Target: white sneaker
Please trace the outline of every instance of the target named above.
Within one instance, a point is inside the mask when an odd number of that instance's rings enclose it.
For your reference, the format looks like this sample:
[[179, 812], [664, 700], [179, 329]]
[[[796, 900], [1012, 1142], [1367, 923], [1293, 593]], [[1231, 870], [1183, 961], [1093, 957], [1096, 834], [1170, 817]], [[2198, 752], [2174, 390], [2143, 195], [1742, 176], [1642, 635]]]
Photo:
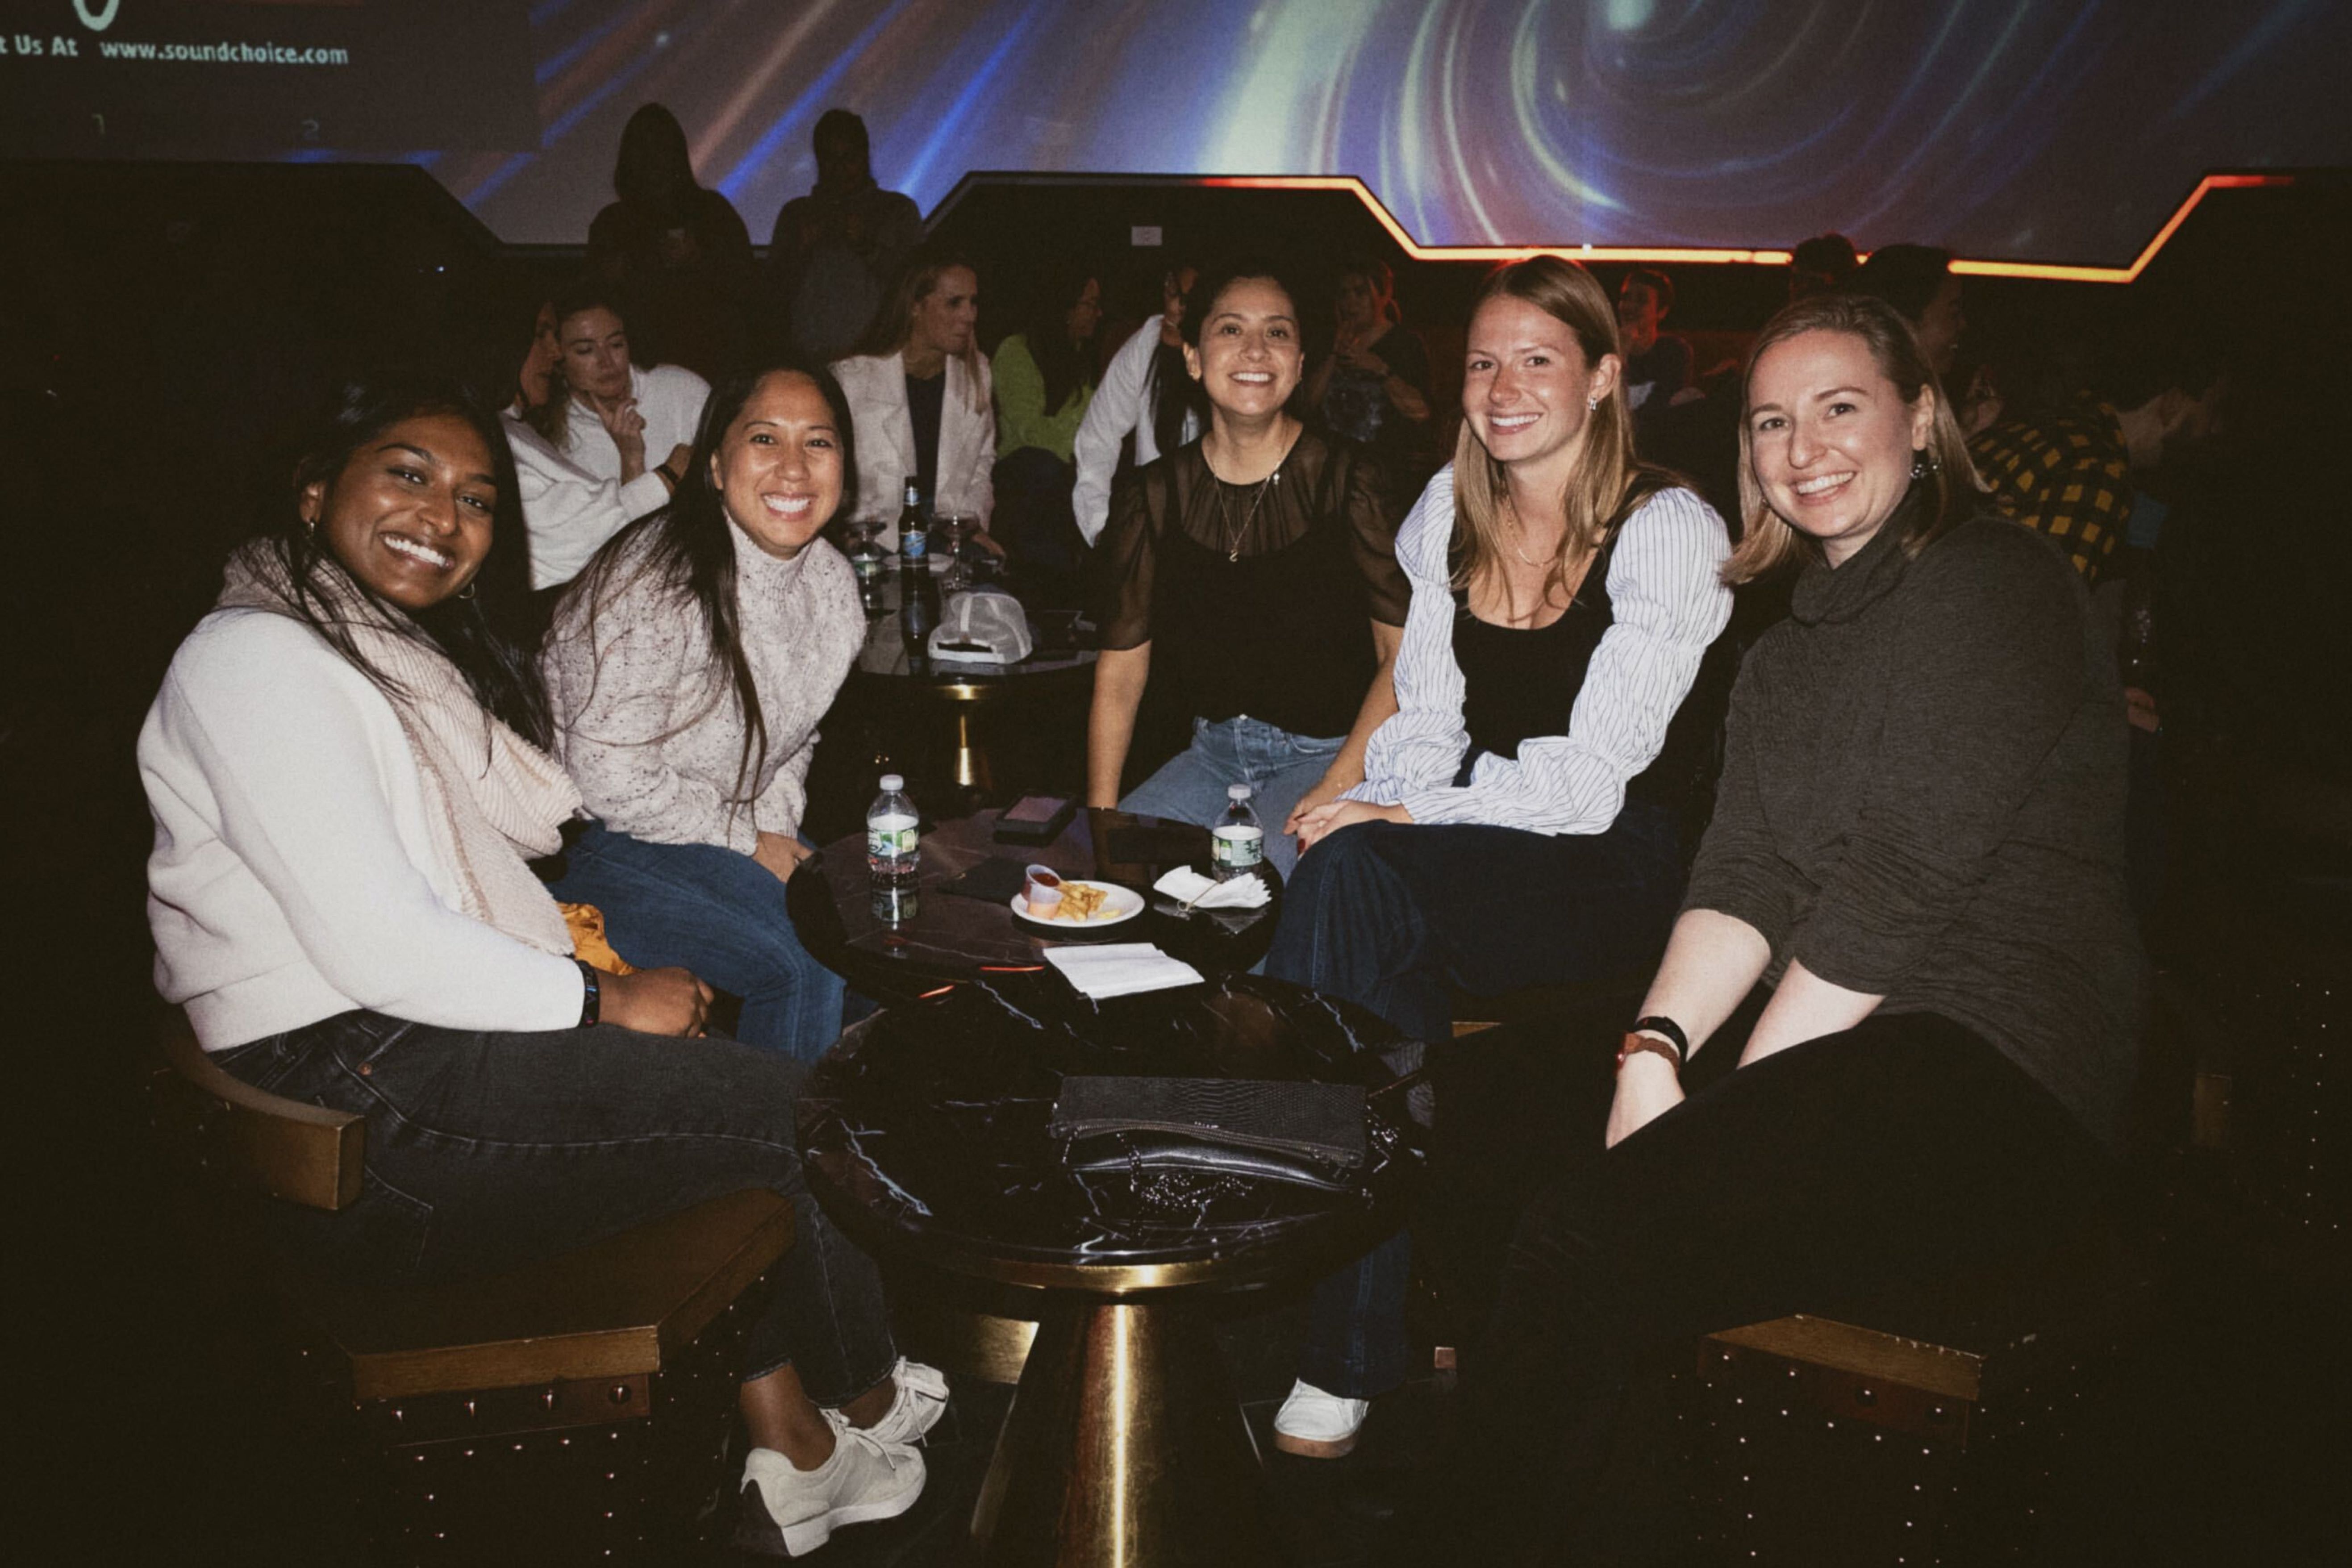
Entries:
[[[944, 1375], [932, 1367], [900, 1358], [894, 1368], [895, 1400], [888, 1411], [873, 1426], [864, 1429], [866, 1435], [887, 1446], [919, 1443], [943, 1415], [950, 1389]], [[830, 1412], [838, 1426], [847, 1425], [837, 1412]]]
[[877, 1443], [866, 1432], [837, 1427], [835, 1453], [814, 1471], [801, 1471], [781, 1452], [754, 1447], [748, 1458], [740, 1491], [756, 1491], [759, 1508], [746, 1507], [736, 1537], [737, 1547], [774, 1555], [779, 1543], [784, 1555], [799, 1557], [825, 1544], [835, 1527], [890, 1518], [905, 1513], [919, 1497], [927, 1479], [924, 1460], [911, 1447]]
[[1298, 1380], [1275, 1417], [1275, 1447], [1284, 1452], [1305, 1458], [1339, 1458], [1351, 1452], [1369, 1409], [1370, 1401], [1338, 1396]]

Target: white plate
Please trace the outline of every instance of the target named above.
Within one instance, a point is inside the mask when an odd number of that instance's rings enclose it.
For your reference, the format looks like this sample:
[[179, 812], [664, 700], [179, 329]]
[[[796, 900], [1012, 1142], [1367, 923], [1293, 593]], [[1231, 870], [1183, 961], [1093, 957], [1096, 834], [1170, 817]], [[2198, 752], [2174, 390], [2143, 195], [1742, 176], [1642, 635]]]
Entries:
[[1148, 902], [1141, 893], [1118, 885], [1065, 878], [1064, 887], [1099, 887], [1108, 896], [1100, 912], [1086, 921], [1041, 918], [1030, 915], [1024, 895], [1017, 892], [1007, 902], [1016, 917], [1035, 927], [1065, 933], [1092, 932], [1132, 919], [1144, 910]]

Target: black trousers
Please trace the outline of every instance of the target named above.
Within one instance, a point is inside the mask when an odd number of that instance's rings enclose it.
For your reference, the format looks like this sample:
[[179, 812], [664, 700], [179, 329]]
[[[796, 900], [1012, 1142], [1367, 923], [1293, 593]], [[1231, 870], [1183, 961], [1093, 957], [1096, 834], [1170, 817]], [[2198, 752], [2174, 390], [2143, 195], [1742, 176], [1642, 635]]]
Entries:
[[1613, 1083], [1613, 1041], [1569, 1043], [1538, 1031], [1494, 1031], [1458, 1042], [1440, 1075], [1433, 1195], [1416, 1229], [1440, 1271], [1484, 1320], [1463, 1350], [1461, 1444], [1440, 1467], [1440, 1484], [1410, 1512], [1396, 1544], [1442, 1542], [1456, 1561], [1503, 1563], [1565, 1561], [1612, 1433], [1630, 1363], [1647, 1347], [1800, 1311], [1852, 1311], [1908, 1281], [1927, 1281], [2043, 1248], [2095, 1199], [2106, 1173], [2101, 1148], [2053, 1099], [1986, 1041], [1935, 1015], [1875, 1016], [1858, 1026], [1734, 1070], [1759, 997], [1697, 1056], [1686, 1074], [1687, 1100], [1607, 1152], [1601, 1146]]

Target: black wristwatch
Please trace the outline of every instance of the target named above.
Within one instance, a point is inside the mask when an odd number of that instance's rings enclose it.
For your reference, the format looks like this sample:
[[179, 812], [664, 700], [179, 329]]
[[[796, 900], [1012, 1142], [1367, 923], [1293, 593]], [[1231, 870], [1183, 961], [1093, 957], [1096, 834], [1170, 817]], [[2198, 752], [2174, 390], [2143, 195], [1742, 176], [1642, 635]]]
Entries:
[[584, 961], [574, 958], [574, 962], [581, 973], [583, 983], [583, 994], [579, 1026], [584, 1027], [595, 1025], [601, 1020], [601, 982], [599, 972]]
[[1632, 1033], [1651, 1032], [1662, 1037], [1673, 1046], [1681, 1065], [1687, 1065], [1691, 1051], [1686, 1034], [1676, 1021], [1663, 1016], [1649, 1016], [1637, 1020], [1631, 1027]]

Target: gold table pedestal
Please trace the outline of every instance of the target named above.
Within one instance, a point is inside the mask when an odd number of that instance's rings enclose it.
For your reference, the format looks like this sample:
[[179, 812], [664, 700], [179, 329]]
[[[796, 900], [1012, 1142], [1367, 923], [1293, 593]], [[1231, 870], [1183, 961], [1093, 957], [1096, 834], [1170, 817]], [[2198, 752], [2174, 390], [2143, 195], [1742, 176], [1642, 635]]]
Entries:
[[1057, 1290], [1042, 1317], [973, 1517], [974, 1560], [1004, 1568], [1140, 1568], [1179, 1564], [1241, 1568], [1278, 1563], [1259, 1456], [1205, 1312], [1184, 1298], [1104, 1299]]

